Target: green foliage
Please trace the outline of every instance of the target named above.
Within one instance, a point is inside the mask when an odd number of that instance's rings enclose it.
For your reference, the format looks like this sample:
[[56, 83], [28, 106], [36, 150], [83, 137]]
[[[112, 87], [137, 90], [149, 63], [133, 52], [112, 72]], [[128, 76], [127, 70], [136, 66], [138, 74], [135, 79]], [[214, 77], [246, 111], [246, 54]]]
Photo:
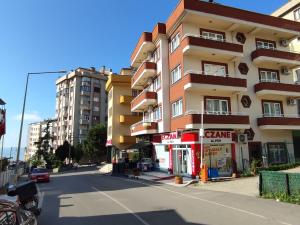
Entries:
[[0, 160], [0, 166], [1, 164], [2, 168], [0, 168], [0, 171], [5, 171], [9, 163], [8, 159], [7, 158], [3, 158], [1, 159]]
[[258, 160], [254, 159], [251, 161], [250, 169], [252, 174], [254, 175], [258, 174], [257, 173], [258, 166], [262, 163]]
[[290, 169], [300, 166], [300, 165], [299, 161], [298, 163], [292, 163], [286, 164], [274, 165], [267, 168], [262, 168], [258, 169], [258, 172], [263, 171], [277, 171]]
[[74, 147], [72, 147], [72, 150], [71, 154], [73, 160], [74, 159], [78, 164], [79, 162], [83, 156], [84, 152], [83, 151], [83, 146], [82, 144], [78, 144]]
[[96, 125], [89, 130], [86, 140], [84, 141], [83, 148], [83, 153], [91, 159], [99, 158], [99, 156], [102, 156], [106, 154], [106, 148], [107, 130], [105, 125], [103, 124], [100, 124]]
[[300, 193], [296, 195], [290, 195], [290, 196], [285, 193], [263, 193], [262, 197], [264, 198], [271, 199], [275, 199], [282, 202], [286, 202], [294, 204], [296, 204], [300, 205]]
[[63, 145], [61, 145], [56, 149], [55, 154], [56, 158], [63, 162], [68, 156], [69, 154], [70, 147], [71, 147], [69, 143], [67, 142], [69, 141], [64, 141]]
[[250, 170], [245, 170], [244, 172], [240, 174], [240, 177], [253, 177], [253, 172], [252, 174]]
[[30, 162], [32, 166], [36, 167], [41, 166], [43, 166], [44, 163], [42, 159], [41, 160], [41, 156], [40, 158], [37, 154], [35, 154], [30, 158], [29, 162]]

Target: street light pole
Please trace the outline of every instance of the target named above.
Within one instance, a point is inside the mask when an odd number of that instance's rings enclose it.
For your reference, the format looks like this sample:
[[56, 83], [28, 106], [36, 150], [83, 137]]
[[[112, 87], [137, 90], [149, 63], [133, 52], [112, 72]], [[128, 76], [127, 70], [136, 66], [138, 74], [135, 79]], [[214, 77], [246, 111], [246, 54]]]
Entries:
[[24, 97], [22, 111], [21, 118], [21, 122], [19, 136], [17, 151], [17, 155], [16, 160], [18, 165], [19, 161], [20, 155], [20, 150], [21, 144], [22, 134], [24, 118], [25, 108], [27, 96], [27, 92], [29, 79], [30, 75], [34, 75], [49, 74], [54, 74], [65, 73], [68, 71], [49, 71], [47, 72], [41, 72], [27, 73], [26, 83]]

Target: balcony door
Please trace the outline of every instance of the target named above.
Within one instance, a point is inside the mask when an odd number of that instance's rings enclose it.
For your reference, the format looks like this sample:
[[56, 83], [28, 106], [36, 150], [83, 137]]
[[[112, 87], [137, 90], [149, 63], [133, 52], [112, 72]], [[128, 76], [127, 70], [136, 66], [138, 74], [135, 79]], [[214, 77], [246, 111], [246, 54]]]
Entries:
[[201, 29], [200, 28], [201, 37], [205, 39], [209, 39], [211, 40], [224, 42], [225, 40], [225, 33], [211, 30]]
[[268, 49], [275, 50], [276, 48], [276, 42], [267, 40], [257, 39], [256, 42], [257, 49]]
[[263, 102], [263, 113], [264, 117], [281, 117], [283, 113], [282, 110], [282, 103], [280, 102], [265, 102], [267, 101]]
[[228, 100], [224, 99], [208, 99], [210, 98], [206, 99], [206, 112], [207, 114], [211, 114], [224, 115], [229, 114], [229, 104]]
[[277, 83], [279, 82], [279, 78], [278, 73], [277, 71], [264, 70], [260, 70], [260, 82], [270, 82]]
[[203, 70], [205, 71], [203, 71], [205, 75], [209, 75], [220, 76], [225, 77], [227, 74], [227, 66], [224, 64], [210, 63], [204, 62], [203, 65]]

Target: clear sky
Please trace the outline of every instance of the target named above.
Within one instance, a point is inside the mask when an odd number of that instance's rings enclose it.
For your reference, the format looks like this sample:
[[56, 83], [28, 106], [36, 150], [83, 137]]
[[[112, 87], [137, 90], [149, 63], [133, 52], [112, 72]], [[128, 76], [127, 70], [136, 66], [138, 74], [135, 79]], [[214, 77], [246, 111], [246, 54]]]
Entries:
[[[129, 66], [129, 57], [142, 31], [151, 31], [156, 23], [165, 21], [177, 4], [177, 0], [41, 0], [0, 0], [0, 95], [7, 103], [7, 133], [5, 140], [5, 147], [17, 146], [20, 122], [18, 116], [21, 112], [25, 83], [26, 73], [30, 72], [63, 70], [70, 70], [80, 67], [94, 67], [98, 68], [103, 65], [112, 68], [114, 72], [119, 72], [120, 68]], [[54, 75], [34, 76], [30, 81], [22, 145], [26, 146], [27, 124], [37, 120], [53, 117], [55, 113], [55, 81], [58, 76]], [[219, 3], [262, 13], [269, 14], [286, 2], [288, 0], [274, 0], [270, 1], [254, 0], [218, 0]]]

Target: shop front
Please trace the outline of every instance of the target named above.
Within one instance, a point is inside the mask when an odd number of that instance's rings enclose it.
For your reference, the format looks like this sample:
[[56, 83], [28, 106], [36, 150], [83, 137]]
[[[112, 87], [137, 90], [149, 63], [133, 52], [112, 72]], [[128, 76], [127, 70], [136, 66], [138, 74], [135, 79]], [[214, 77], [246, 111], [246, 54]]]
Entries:
[[[194, 177], [199, 175], [201, 159], [201, 146], [198, 131], [187, 131], [180, 134], [176, 132], [165, 134], [155, 135], [153, 139], [153, 143], [155, 147], [156, 155], [157, 159], [164, 162], [168, 161], [169, 162], [168, 169], [171, 173]], [[231, 176], [234, 171], [235, 165], [235, 145], [233, 138], [234, 131], [230, 131], [206, 130], [203, 139], [203, 163], [207, 165], [209, 169], [209, 177]], [[166, 169], [166, 164], [164, 163], [164, 169]], [[167, 150], [169, 154], [165, 154]]]

